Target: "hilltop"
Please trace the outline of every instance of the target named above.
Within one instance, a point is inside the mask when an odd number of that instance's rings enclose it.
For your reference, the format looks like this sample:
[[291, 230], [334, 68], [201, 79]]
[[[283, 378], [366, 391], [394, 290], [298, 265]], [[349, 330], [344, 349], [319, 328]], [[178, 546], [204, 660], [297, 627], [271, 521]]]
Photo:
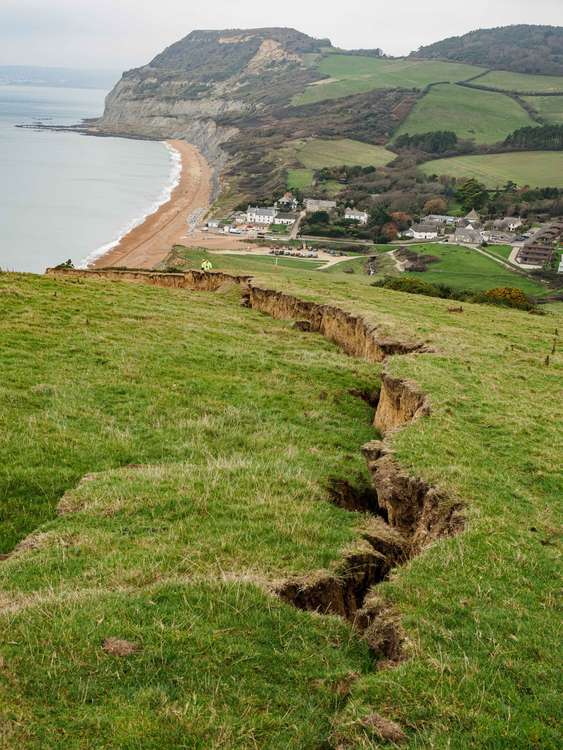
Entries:
[[[480, 31], [425, 47], [406, 58], [387, 58], [380, 49], [348, 51], [335, 48], [328, 39], [316, 39], [293, 29], [275, 28], [192, 32], [156, 56], [148, 65], [126, 72], [108, 97], [103, 117], [93, 125], [95, 132], [162, 139], [183, 139], [195, 145], [215, 169], [214, 198], [221, 196], [220, 208], [234, 209], [250, 202], [270, 202], [289, 188], [298, 188], [306, 195], [321, 197], [325, 189], [314, 170], [299, 156], [310, 141], [318, 152], [334, 141], [331, 161], [317, 168], [333, 166], [340, 156], [337, 141], [354, 141], [360, 154], [362, 144], [384, 146], [399, 158], [395, 165], [377, 159], [378, 174], [413, 175], [417, 164], [432, 158], [508, 150], [504, 142], [518, 129], [563, 122], [563, 79], [560, 52], [563, 27], [517, 26]], [[453, 133], [457, 140], [449, 149], [433, 152], [420, 147], [415, 154], [401, 136], [427, 135], [439, 130]], [[537, 170], [531, 169], [529, 187], [546, 187], [546, 181], [536, 182]], [[560, 158], [553, 160], [553, 172], [558, 174]], [[548, 181], [547, 187], [559, 187], [557, 182]]]
[[462, 36], [452, 37], [421, 48], [415, 52], [411, 53], [411, 57], [422, 59], [434, 59], [461, 62], [491, 68], [530, 74], [553, 75], [563, 75], [563, 27], [532, 25], [514, 25], [512, 26], [474, 30]]

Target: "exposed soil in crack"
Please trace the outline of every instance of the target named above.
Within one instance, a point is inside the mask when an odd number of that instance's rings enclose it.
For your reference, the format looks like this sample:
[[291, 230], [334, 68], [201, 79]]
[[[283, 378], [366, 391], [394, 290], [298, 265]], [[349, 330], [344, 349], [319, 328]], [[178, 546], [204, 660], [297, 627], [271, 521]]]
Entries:
[[[340, 616], [349, 621], [368, 643], [371, 650], [385, 665], [402, 660], [404, 638], [399, 619], [377, 592], [377, 584], [387, 579], [393, 569], [407, 562], [437, 540], [457, 533], [463, 529], [463, 505], [420, 478], [410, 476], [397, 462], [390, 447], [390, 439], [394, 431], [430, 413], [429, 400], [414, 382], [395, 378], [383, 372], [380, 389], [354, 391], [351, 395], [362, 398], [375, 409], [374, 426], [385, 437], [362, 446], [373, 486], [356, 486], [348, 479], [334, 479], [328, 489], [329, 499], [341, 508], [365, 515], [359, 541], [331, 571], [321, 571], [287, 580], [276, 587], [276, 593], [285, 601], [301, 609]], [[431, 351], [421, 342], [403, 342], [381, 335], [375, 325], [338, 307], [306, 301], [285, 293], [256, 286], [250, 276], [232, 276], [224, 273], [191, 271], [175, 273], [113, 269], [83, 271], [71, 269], [50, 269], [47, 274], [58, 277], [102, 278], [201, 291], [217, 291], [227, 286], [238, 285], [242, 291], [242, 305], [277, 319], [294, 320], [297, 330], [320, 333], [348, 354], [372, 362], [383, 362], [390, 356]]]

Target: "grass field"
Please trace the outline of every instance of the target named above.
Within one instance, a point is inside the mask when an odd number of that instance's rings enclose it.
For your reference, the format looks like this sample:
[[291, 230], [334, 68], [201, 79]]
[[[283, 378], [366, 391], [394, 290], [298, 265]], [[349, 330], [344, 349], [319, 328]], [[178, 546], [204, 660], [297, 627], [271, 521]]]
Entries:
[[319, 71], [330, 78], [323, 82], [319, 82], [309, 86], [302, 94], [294, 98], [293, 104], [305, 104], [362, 93], [378, 88], [423, 88], [433, 82], [453, 82], [475, 76], [484, 69], [468, 65], [435, 61], [412, 60], [406, 59], [388, 60], [369, 57], [331, 54], [323, 58], [318, 67]]
[[478, 79], [475, 83], [479, 85], [489, 86], [509, 91], [522, 92], [559, 92], [563, 93], [563, 77], [554, 76], [534, 75], [524, 74], [507, 71], [493, 71]]
[[311, 186], [313, 182], [314, 172], [310, 169], [290, 169], [288, 172], [288, 178], [287, 183], [290, 190], [298, 189], [303, 190]]
[[[442, 258], [439, 263], [430, 264], [428, 272], [407, 274], [431, 283], [443, 283], [456, 288], [474, 291], [483, 291], [500, 286], [518, 287], [528, 294], [540, 297], [546, 294], [546, 287], [504, 267], [474, 250], [451, 244], [425, 243], [417, 245], [408, 245], [416, 252]], [[254, 274], [275, 266], [283, 277], [283, 269], [299, 269], [306, 273], [309, 269], [322, 269], [323, 263], [315, 261], [280, 257], [277, 264], [272, 256], [255, 256], [219, 255], [203, 251], [178, 247], [177, 251], [179, 260], [178, 267], [199, 269], [203, 259], [211, 259], [214, 269], [230, 273]], [[360, 255], [321, 270], [322, 275], [328, 274], [340, 283], [354, 282], [369, 285], [378, 278], [398, 273], [394, 262], [388, 255], [394, 246], [380, 245], [373, 249], [380, 255], [378, 274], [370, 278], [364, 271], [367, 255]], [[512, 249], [504, 246], [490, 246], [485, 251], [505, 260]]]
[[251, 274], [266, 268], [274, 267], [300, 269], [304, 271], [313, 270], [321, 267], [324, 262], [313, 259], [305, 259], [286, 257], [277, 257], [268, 255], [266, 250], [264, 255], [253, 255], [219, 254], [193, 248], [175, 247], [174, 265], [183, 270], [194, 269], [199, 269], [203, 260], [210, 260], [214, 270], [219, 270], [235, 274]]
[[417, 103], [407, 118], [396, 132], [394, 137], [406, 133], [414, 134], [440, 130], [453, 130], [461, 138], [473, 140], [477, 143], [493, 143], [503, 139], [515, 129], [535, 124], [526, 111], [515, 101], [509, 97], [501, 94], [475, 90], [453, 85], [435, 86]]
[[[355, 539], [363, 518], [328, 504], [325, 487], [331, 476], [366, 475], [358, 446], [374, 435], [369, 406], [348, 391], [376, 384], [380, 368], [342, 355], [320, 338], [241, 307], [236, 291], [211, 294], [91, 281], [77, 283], [13, 275], [0, 275], [1, 429], [0, 433], [2, 508], [11, 530], [3, 536], [4, 549], [33, 529], [37, 534], [16, 555], [0, 564], [0, 745], [6, 750], [73, 749], [316, 750], [340, 747], [367, 750], [385, 747], [362, 721], [374, 711], [398, 722], [408, 734], [405, 749], [557, 750], [560, 746], [560, 674], [557, 599], [557, 531], [561, 517], [560, 445], [561, 403], [555, 398], [561, 377], [561, 353], [551, 354], [555, 329], [563, 330], [562, 315], [532, 316], [516, 311], [464, 304], [464, 314], [448, 313], [449, 302], [377, 289], [326, 274], [263, 269], [257, 281], [307, 298], [340, 305], [377, 323], [380, 335], [425, 341], [432, 353], [391, 359], [390, 375], [416, 380], [431, 400], [431, 414], [392, 436], [395, 455], [404, 467], [464, 502], [466, 531], [429, 547], [378, 588], [394, 607], [408, 636], [408, 659], [393, 669], [376, 669], [365, 645], [341, 619], [298, 611], [268, 593], [267, 585], [290, 574], [326, 567]], [[101, 642], [112, 636], [138, 643], [138, 651], [124, 658], [105, 653]], [[54, 505], [67, 490], [67, 515], [55, 516]], [[95, 474], [75, 490], [82, 474]]]
[[304, 143], [297, 147], [297, 159], [308, 169], [319, 169], [326, 167], [349, 165], [354, 166], [383, 166], [396, 159], [397, 155], [381, 146], [372, 145], [357, 141], [346, 139], [329, 140], [313, 139]]
[[555, 124], [559, 124], [563, 123], [563, 96], [559, 97], [544, 97], [539, 96], [535, 97], [523, 97], [548, 123]]
[[474, 250], [455, 245], [429, 244], [408, 246], [417, 252], [440, 257], [440, 262], [430, 264], [427, 271], [423, 273], [410, 273], [404, 274], [431, 283], [443, 283], [455, 287], [472, 291], [484, 291], [496, 287], [511, 286], [520, 288], [528, 294], [541, 296], [546, 293], [544, 286], [504, 267]]
[[481, 181], [489, 187], [493, 188], [504, 185], [507, 181], [511, 180], [520, 186], [541, 187], [563, 187], [563, 152], [542, 152], [534, 151], [458, 157], [427, 162], [421, 165], [420, 169], [427, 174], [444, 174], [460, 177], [474, 177]]

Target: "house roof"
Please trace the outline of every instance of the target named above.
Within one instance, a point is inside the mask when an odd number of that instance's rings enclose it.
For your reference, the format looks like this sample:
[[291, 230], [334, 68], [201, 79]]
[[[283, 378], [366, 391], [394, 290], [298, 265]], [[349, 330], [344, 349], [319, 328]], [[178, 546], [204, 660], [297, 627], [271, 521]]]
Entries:
[[258, 207], [253, 207], [249, 206], [248, 212], [257, 216], [270, 217], [275, 217], [277, 212], [275, 208], [271, 207], [262, 208]]
[[478, 213], [477, 213], [475, 209], [472, 209], [465, 218], [466, 220], [471, 221], [480, 221], [480, 217]]
[[421, 233], [430, 233], [437, 234], [437, 229], [435, 225], [430, 223], [419, 223], [421, 224], [416, 224], [411, 227], [413, 231]]
[[470, 226], [462, 228], [458, 228], [455, 233], [454, 238], [459, 239], [473, 243], [480, 243], [481, 239], [481, 235], [479, 231]]

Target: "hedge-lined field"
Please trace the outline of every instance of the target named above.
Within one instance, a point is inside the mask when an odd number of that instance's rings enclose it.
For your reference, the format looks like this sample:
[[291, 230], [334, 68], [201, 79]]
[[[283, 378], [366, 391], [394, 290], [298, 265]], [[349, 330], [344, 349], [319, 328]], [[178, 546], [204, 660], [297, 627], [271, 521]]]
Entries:
[[444, 174], [459, 177], [475, 177], [489, 187], [493, 188], [501, 186], [510, 180], [520, 186], [541, 187], [563, 187], [563, 152], [529, 151], [531, 152], [515, 152], [495, 154], [466, 156], [435, 160], [421, 164], [420, 169], [427, 174]]
[[398, 130], [395, 135], [423, 133], [439, 130], [452, 130], [461, 138], [475, 141], [477, 144], [492, 143], [502, 140], [516, 129], [535, 124], [529, 115], [516, 101], [505, 95], [453, 85], [434, 86], [429, 93], [420, 100]]

